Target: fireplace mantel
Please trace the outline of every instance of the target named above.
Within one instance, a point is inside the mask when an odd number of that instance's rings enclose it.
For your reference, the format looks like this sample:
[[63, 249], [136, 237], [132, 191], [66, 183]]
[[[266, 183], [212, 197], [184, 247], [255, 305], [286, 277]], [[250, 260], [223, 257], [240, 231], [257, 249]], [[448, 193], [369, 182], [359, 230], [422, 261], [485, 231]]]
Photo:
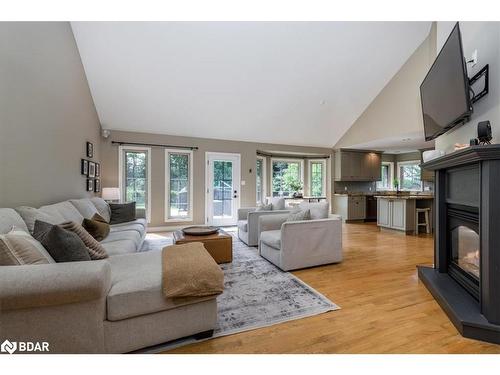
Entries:
[[500, 160], [500, 145], [494, 144], [496, 145], [469, 146], [464, 149], [453, 152], [438, 158], [434, 159], [420, 165], [423, 169], [436, 171], [437, 170], [473, 163], [489, 160]]
[[[500, 145], [488, 145], [486, 146], [472, 146], [422, 164], [422, 168], [435, 171], [435, 260], [434, 268], [418, 267], [419, 277], [430, 291], [463, 336], [491, 342], [500, 343], [500, 192]], [[450, 212], [455, 209], [474, 212], [479, 219], [480, 266], [479, 293], [475, 298], [463, 288], [449, 272], [450, 231]]]

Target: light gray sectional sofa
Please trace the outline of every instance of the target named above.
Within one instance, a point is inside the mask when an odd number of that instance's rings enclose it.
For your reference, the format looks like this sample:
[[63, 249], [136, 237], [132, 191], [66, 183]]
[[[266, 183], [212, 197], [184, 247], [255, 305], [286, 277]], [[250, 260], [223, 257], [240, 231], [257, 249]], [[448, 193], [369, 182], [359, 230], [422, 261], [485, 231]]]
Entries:
[[[147, 224], [142, 211], [142, 217], [132, 222], [112, 225], [110, 234], [102, 243], [110, 257], [103, 260], [36, 265], [0, 266], [0, 330], [2, 338], [18, 341], [48, 341], [52, 353], [124, 353], [163, 343], [186, 336], [211, 334], [216, 324], [217, 305], [215, 297], [180, 299], [166, 299], [162, 293], [161, 251], [139, 252], [145, 237]], [[37, 219], [57, 224], [67, 221], [82, 222], [83, 218], [90, 218], [97, 212], [109, 221], [110, 209], [106, 202], [99, 198], [71, 200], [37, 208], [0, 208], [0, 234], [7, 233], [15, 226], [29, 232]]]

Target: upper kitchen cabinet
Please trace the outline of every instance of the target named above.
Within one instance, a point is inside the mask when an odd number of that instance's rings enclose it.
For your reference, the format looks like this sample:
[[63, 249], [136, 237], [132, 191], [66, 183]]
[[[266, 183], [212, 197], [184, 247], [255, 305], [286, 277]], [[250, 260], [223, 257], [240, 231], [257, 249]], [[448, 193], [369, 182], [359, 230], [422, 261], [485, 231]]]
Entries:
[[377, 181], [381, 179], [381, 154], [382, 153], [362, 150], [351, 150], [343, 149], [335, 152], [335, 181]]

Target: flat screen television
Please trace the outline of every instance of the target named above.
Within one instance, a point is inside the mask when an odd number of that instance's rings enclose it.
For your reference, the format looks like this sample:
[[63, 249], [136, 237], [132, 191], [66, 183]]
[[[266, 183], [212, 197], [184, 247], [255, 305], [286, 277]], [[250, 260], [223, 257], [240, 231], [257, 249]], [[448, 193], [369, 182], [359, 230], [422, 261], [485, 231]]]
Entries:
[[466, 64], [464, 57], [460, 30], [458, 22], [457, 22], [422, 83], [420, 89], [424, 128], [425, 138], [427, 142], [446, 132], [457, 125], [462, 124], [468, 121], [472, 112], [472, 107], [469, 90], [469, 81]]

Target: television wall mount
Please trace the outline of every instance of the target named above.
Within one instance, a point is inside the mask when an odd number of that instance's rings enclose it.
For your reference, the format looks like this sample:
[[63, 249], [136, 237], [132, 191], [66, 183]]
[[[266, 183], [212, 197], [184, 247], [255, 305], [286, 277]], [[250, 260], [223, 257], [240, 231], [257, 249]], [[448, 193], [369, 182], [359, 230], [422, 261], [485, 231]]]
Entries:
[[487, 64], [477, 73], [471, 78], [469, 80], [469, 87], [471, 87], [476, 83], [483, 77], [484, 77], [484, 85], [483, 90], [477, 93], [476, 94], [472, 88], [471, 89], [474, 95], [471, 99], [471, 103], [475, 103], [487, 94], [488, 94], [489, 90], [489, 64]]

